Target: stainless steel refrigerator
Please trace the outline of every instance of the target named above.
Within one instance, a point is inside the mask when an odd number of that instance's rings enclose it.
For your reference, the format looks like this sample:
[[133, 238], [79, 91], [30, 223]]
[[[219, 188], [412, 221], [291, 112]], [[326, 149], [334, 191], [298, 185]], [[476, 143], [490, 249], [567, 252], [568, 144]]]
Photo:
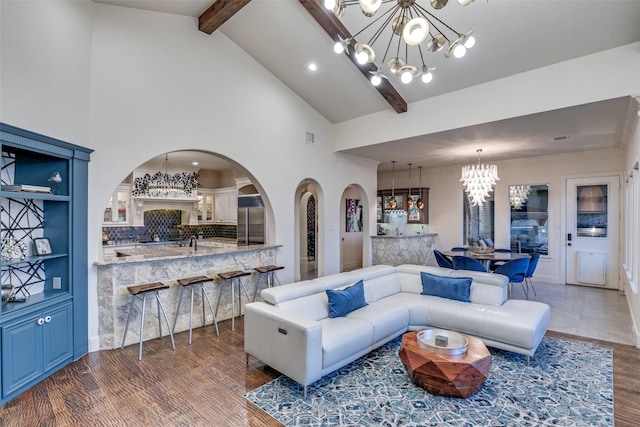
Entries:
[[238, 216], [237, 235], [238, 245], [242, 245], [265, 244], [265, 213], [263, 199], [258, 195], [252, 195], [250, 196], [238, 196]]

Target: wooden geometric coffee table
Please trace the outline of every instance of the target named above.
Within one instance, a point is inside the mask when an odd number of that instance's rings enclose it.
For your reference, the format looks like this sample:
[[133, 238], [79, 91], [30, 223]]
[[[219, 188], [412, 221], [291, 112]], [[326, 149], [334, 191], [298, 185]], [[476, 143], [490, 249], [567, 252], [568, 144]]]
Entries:
[[413, 331], [403, 335], [399, 356], [403, 363], [412, 382], [422, 388], [435, 395], [467, 398], [479, 389], [488, 376], [491, 365], [491, 354], [481, 340], [462, 334], [468, 341], [467, 353], [459, 355], [440, 354], [428, 350], [419, 345], [416, 335], [421, 331]]

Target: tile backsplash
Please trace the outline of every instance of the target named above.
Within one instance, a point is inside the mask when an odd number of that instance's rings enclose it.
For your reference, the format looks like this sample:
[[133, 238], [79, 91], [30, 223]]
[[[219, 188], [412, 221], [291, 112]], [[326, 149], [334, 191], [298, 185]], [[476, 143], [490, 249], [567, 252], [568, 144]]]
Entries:
[[237, 226], [224, 224], [215, 224], [181, 225], [181, 211], [177, 210], [153, 210], [144, 213], [144, 227], [136, 227], [132, 226], [128, 227], [103, 227], [103, 245], [108, 241], [117, 242], [140, 242], [153, 241], [156, 236], [160, 241], [179, 240], [181, 231], [184, 240], [193, 235], [198, 235], [201, 231], [204, 238], [231, 238], [235, 239], [237, 236]]

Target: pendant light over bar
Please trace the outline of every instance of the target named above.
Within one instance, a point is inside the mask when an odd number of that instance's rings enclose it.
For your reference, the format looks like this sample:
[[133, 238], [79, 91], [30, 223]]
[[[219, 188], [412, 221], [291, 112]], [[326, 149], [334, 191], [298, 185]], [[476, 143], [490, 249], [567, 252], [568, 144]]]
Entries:
[[392, 175], [392, 195], [388, 202], [388, 209], [395, 210], [397, 207], [397, 202], [395, 196], [395, 165], [396, 161], [394, 160], [395, 161], [391, 161], [393, 170]]
[[411, 169], [412, 163], [408, 163], [409, 169], [409, 188], [407, 202], [407, 206], [409, 210], [413, 208], [414, 202], [413, 198], [411, 194]]
[[423, 210], [424, 208], [424, 202], [422, 198], [422, 186], [421, 171], [423, 166], [419, 166], [419, 197], [416, 203], [419, 210]]

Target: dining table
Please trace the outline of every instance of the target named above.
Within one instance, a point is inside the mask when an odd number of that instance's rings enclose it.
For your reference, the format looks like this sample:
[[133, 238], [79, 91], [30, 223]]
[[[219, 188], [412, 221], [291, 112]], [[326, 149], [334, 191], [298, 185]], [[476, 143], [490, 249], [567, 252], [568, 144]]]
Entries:
[[481, 262], [484, 266], [486, 271], [490, 271], [490, 265], [492, 261], [498, 261], [507, 262], [514, 259], [523, 258], [530, 258], [530, 255], [526, 253], [506, 252], [496, 252], [486, 253], [474, 252], [469, 250], [463, 251], [453, 251], [442, 251], [442, 254], [450, 259], [454, 256], [465, 256], [473, 258]]

